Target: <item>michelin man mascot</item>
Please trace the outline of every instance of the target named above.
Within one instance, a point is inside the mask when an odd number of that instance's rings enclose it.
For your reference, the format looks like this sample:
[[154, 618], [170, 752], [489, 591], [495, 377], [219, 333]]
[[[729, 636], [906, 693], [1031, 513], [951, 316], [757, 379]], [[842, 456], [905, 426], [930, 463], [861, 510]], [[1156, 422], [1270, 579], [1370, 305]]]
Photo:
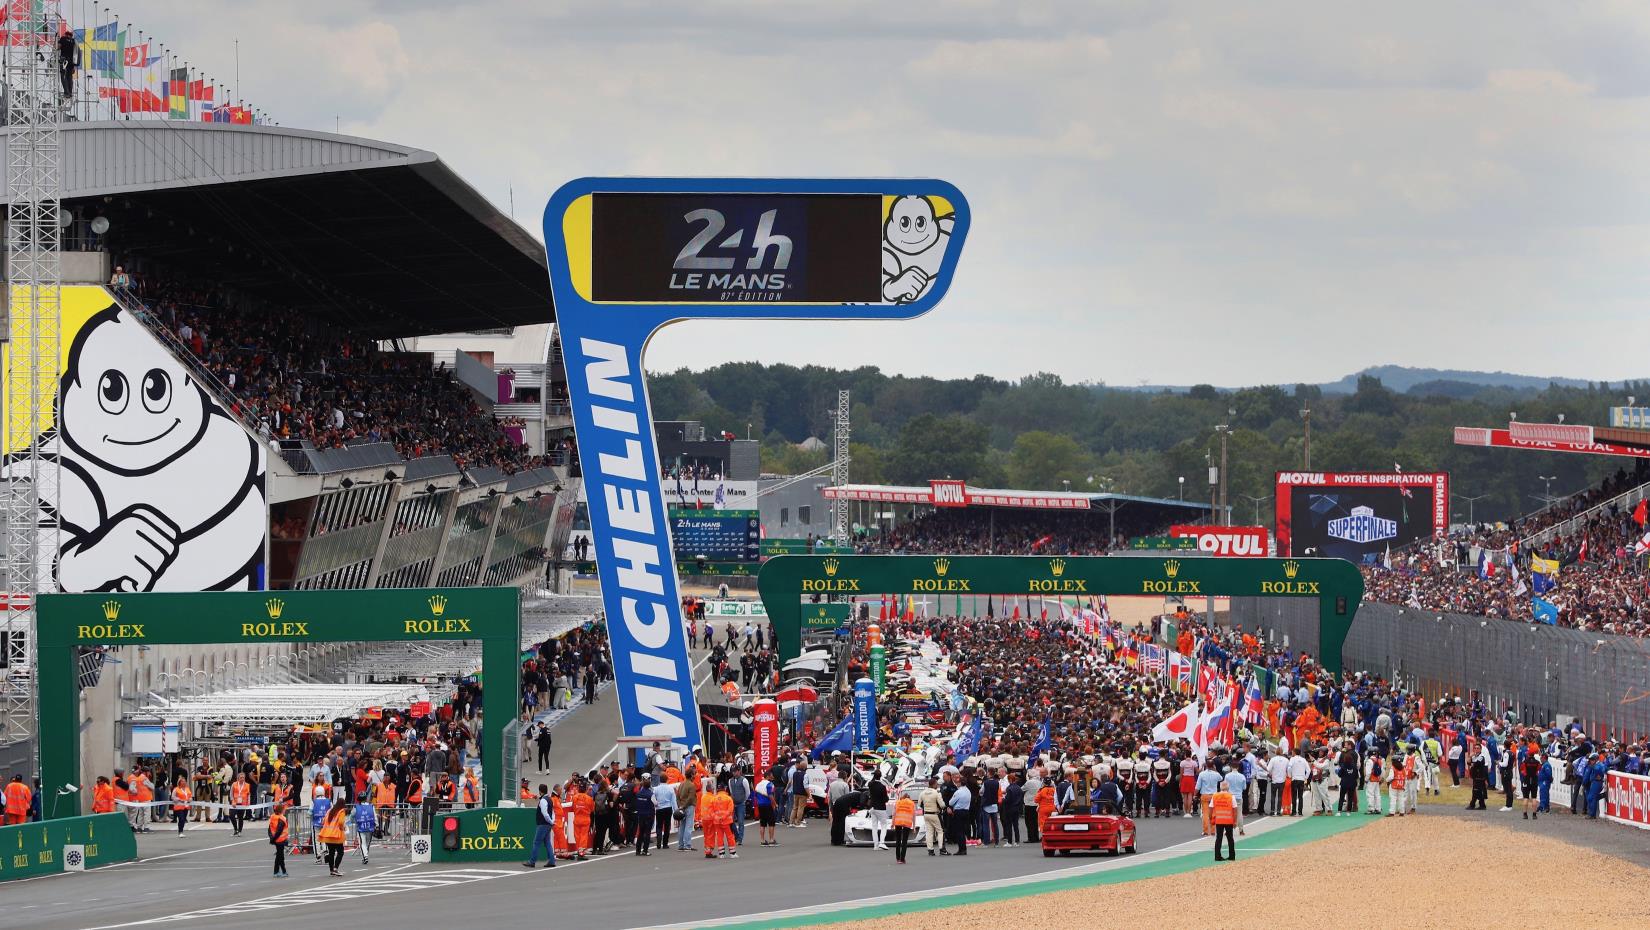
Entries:
[[61, 464], [58, 514], [62, 530], [55, 572], [61, 589], [70, 592], [246, 590], [260, 584], [266, 525], [263, 450], [138, 322], [116, 306], [90, 317], [72, 343], [61, 384], [59, 425], [56, 437]]
[[882, 296], [887, 302], [900, 304], [913, 302], [928, 292], [941, 267], [955, 222], [954, 215], [937, 217], [933, 202], [925, 196], [900, 196], [892, 204], [885, 224], [882, 257]]

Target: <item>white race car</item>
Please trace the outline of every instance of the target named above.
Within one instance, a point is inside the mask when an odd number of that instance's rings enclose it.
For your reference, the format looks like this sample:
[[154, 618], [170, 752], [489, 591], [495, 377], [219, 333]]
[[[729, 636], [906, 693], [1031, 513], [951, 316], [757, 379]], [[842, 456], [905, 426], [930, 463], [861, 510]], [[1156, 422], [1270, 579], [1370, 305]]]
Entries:
[[[926, 845], [926, 827], [920, 809], [920, 798], [923, 789], [923, 785], [912, 785], [891, 793], [885, 844], [892, 846], [892, 813], [893, 801], [903, 793], [919, 803], [919, 808], [914, 823], [913, 834], [908, 844], [911, 849]], [[872, 818], [869, 810], [859, 810], [850, 814], [845, 821], [845, 838], [847, 846], [873, 846]]]

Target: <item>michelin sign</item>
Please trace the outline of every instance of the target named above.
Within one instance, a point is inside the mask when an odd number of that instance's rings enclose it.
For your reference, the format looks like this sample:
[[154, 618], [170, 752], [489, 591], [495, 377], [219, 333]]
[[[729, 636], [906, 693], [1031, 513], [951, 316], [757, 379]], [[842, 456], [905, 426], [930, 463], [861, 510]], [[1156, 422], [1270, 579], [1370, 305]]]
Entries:
[[968, 205], [957, 188], [938, 180], [589, 179], [568, 183], [553, 196], [545, 211], [545, 238], [598, 567], [612, 645], [625, 735], [665, 739], [692, 747], [700, 742], [699, 718], [682, 620], [668, 521], [642, 367], [644, 347], [653, 332], [684, 319], [911, 319], [932, 309], [947, 292], [970, 224]]

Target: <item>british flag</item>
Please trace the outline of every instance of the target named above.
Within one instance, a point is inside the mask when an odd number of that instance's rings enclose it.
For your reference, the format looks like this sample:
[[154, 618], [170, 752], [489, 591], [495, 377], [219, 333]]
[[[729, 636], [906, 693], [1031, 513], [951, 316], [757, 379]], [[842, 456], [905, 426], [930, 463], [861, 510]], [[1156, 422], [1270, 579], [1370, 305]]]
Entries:
[[1192, 686], [1193, 666], [1189, 659], [1177, 652], [1171, 651], [1169, 657], [1170, 676], [1174, 681], [1176, 688], [1183, 691], [1189, 691]]

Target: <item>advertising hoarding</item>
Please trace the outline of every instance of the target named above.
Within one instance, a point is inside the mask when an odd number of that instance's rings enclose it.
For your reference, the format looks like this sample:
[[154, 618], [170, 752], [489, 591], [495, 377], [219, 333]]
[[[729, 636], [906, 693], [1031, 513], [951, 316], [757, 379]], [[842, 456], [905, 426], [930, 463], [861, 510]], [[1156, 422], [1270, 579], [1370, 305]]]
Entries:
[[1359, 564], [1374, 564], [1386, 550], [1447, 533], [1449, 517], [1448, 473], [1363, 472], [1277, 472], [1275, 502], [1277, 547], [1279, 555], [1310, 555], [1344, 559]]

